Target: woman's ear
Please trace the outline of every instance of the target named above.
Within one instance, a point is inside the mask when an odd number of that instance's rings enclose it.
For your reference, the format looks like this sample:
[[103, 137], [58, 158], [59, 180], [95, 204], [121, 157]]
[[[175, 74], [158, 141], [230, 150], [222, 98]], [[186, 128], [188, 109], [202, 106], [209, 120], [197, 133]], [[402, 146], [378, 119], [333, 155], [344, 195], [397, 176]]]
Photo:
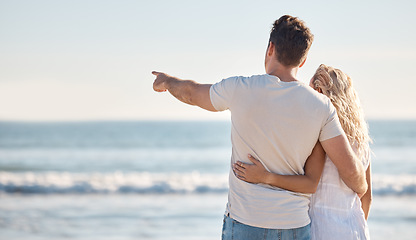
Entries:
[[317, 87], [316, 90], [320, 93], [322, 94], [323, 92], [321, 88], [319, 87]]

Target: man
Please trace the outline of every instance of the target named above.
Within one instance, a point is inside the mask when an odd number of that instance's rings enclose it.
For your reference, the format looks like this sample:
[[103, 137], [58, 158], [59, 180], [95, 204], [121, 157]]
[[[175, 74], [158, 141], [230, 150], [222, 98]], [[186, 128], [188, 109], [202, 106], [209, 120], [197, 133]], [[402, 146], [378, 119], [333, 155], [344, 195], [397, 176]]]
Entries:
[[[152, 72], [157, 76], [153, 86], [154, 90], [159, 92], [168, 91], [179, 100], [185, 103], [198, 106], [209, 111], [217, 111], [230, 110], [232, 119], [232, 142], [233, 148], [231, 162], [242, 161], [248, 164], [247, 153], [260, 160], [267, 170], [284, 175], [304, 174], [303, 168], [318, 139], [326, 153], [338, 168], [341, 177], [346, 184], [359, 194], [365, 193], [367, 187], [363, 166], [356, 158], [340, 126], [336, 112], [329, 99], [300, 82], [296, 78], [297, 71], [305, 63], [308, 51], [313, 41], [313, 36], [303, 22], [297, 18], [286, 15], [274, 22], [265, 58], [265, 69], [267, 74], [248, 77], [232, 77], [215, 84], [199, 84], [193, 81], [179, 79], [160, 72]], [[223, 239], [268, 239], [274, 236], [284, 239], [309, 239], [309, 235], [308, 196], [265, 185], [252, 184], [239, 180], [230, 169], [229, 180], [229, 196], [223, 230]]]

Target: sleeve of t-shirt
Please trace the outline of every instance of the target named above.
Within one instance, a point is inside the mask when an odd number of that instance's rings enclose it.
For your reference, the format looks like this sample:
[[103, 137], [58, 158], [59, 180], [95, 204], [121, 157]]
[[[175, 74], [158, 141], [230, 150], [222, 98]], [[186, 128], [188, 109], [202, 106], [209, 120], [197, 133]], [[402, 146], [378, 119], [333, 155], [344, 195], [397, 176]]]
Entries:
[[324, 141], [343, 134], [344, 132], [340, 123], [338, 117], [335, 107], [331, 104], [329, 104], [329, 114], [321, 130], [319, 138], [319, 141]]
[[210, 89], [210, 96], [211, 102], [214, 107], [217, 111], [222, 111], [226, 110], [230, 108], [232, 104], [234, 92], [236, 88], [237, 84], [238, 77], [230, 77], [212, 85]]

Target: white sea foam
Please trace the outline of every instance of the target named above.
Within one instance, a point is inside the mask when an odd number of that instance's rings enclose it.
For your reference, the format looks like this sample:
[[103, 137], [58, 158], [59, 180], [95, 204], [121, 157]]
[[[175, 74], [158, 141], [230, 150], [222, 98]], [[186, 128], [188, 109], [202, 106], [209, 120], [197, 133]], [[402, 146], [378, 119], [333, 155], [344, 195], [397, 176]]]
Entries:
[[[78, 194], [101, 193], [110, 193], [125, 194], [129, 193], [144, 194], [160, 194], [173, 193], [177, 194], [198, 193], [223, 193], [228, 191], [228, 179], [226, 174], [200, 174], [199, 172], [183, 173], [173, 173], [165, 174], [159, 173], [137, 172], [125, 173], [121, 172], [105, 173], [80, 173], [58, 172], [44, 172], [40, 173], [34, 172], [15, 173], [5, 172], [0, 172], [0, 192], [7, 194], [14, 193], [19, 193], [28, 194], [32, 193], [39, 194], [54, 194], [73, 193]], [[416, 195], [416, 175], [373, 175], [373, 193], [376, 195]]]
[[416, 195], [416, 175], [410, 175], [408, 174], [404, 175], [389, 175], [377, 174], [372, 176], [373, 190], [374, 195]]
[[201, 174], [197, 172], [187, 173], [180, 173], [158, 174], [142, 172], [140, 173], [125, 173], [121, 172], [107, 173], [88, 173], [46, 172], [40, 173], [30, 172], [20, 173], [0, 172], [0, 192], [7, 193], [35, 193], [39, 194], [56, 193], [76, 193], [80, 194], [97, 193], [138, 193], [142, 194], [187, 193], [226, 192], [228, 188], [226, 175], [216, 174]]

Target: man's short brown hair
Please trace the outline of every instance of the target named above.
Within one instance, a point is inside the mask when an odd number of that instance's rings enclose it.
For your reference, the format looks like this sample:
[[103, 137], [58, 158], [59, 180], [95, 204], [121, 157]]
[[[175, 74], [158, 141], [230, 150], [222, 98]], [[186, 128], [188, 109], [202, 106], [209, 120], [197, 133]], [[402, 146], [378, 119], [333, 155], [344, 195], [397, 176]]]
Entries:
[[280, 63], [286, 66], [299, 66], [305, 59], [313, 41], [314, 36], [304, 22], [296, 17], [294, 17], [287, 15], [285, 15], [276, 20], [271, 31], [270, 36], [269, 42], [273, 42], [275, 46], [275, 50], [277, 59]]

